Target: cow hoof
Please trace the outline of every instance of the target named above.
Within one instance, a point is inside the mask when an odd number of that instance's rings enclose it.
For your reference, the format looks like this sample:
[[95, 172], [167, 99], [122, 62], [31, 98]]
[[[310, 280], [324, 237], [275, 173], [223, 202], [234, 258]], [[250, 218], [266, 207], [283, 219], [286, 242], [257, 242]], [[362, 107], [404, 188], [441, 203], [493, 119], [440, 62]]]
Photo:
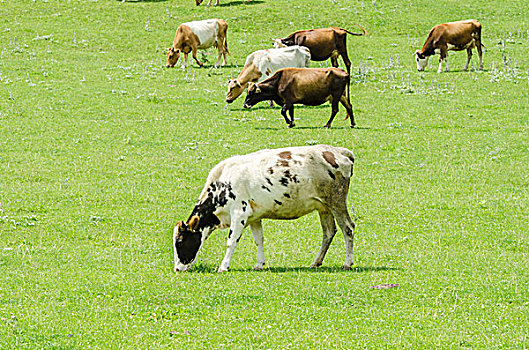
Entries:
[[330, 124], [326, 124], [325, 126], [324, 124], [324, 128], [329, 128], [332, 126]]
[[349, 127], [354, 128], [355, 128], [356, 124], [353, 124]]
[[312, 269], [321, 267], [322, 264], [320, 263], [314, 263], [310, 265], [310, 269], [311, 267]]
[[296, 125], [293, 123], [291, 124], [290, 125], [289, 123], [288, 128], [292, 128]]
[[227, 272], [229, 268], [219, 268], [217, 272], [220, 273]]
[[351, 266], [349, 265], [343, 265], [342, 268], [342, 270], [351, 270]]
[[259, 271], [261, 271], [265, 268], [261, 265], [256, 265], [254, 268], [254, 270]]

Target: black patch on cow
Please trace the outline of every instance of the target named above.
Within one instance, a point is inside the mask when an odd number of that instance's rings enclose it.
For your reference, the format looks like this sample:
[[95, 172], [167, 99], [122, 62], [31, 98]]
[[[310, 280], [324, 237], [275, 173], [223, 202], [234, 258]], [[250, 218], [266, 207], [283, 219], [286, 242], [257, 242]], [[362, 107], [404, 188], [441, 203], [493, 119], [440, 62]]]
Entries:
[[281, 185], [286, 186], [284, 187], [288, 186], [289, 181], [288, 178], [284, 177], [282, 177], [279, 181]]
[[231, 236], [233, 232], [231, 228], [230, 228], [228, 236], [228, 239], [232, 237]]
[[261, 187], [269, 192], [271, 192], [271, 190], [267, 187], [264, 185], [261, 186]]
[[268, 170], [268, 172], [270, 175], [274, 173], [274, 171], [273, 167], [270, 167]]
[[267, 183], [271, 186], [273, 186], [273, 185], [272, 181], [268, 178], [266, 178]]
[[248, 206], [247, 202], [243, 201], [241, 203], [243, 212], [245, 212], [247, 208], [247, 204]]
[[287, 198], [291, 198], [290, 194], [288, 193], [284, 193], [283, 195]]
[[296, 175], [291, 174], [289, 170], [285, 170], [283, 174], [288, 180], [293, 182], [295, 183], [299, 183], [299, 181]]
[[243, 225], [245, 225], [245, 221], [243, 220], [241, 220], [241, 225], [245, 226]]
[[238, 239], [237, 238], [236, 242], [239, 243], [240, 239], [241, 241], [242, 235], [240, 235]]
[[328, 173], [330, 177], [334, 180], [336, 178], [334, 174], [333, 174], [331, 170], [328, 170]]
[[279, 200], [275, 200], [273, 201], [279, 205], [282, 205], [282, 202], [278, 201]]

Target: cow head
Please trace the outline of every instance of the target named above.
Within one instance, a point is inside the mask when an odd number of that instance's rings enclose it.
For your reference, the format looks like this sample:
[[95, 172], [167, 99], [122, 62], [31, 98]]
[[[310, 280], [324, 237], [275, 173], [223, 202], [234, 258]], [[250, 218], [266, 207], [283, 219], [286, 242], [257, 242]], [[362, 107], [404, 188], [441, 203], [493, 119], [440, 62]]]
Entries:
[[202, 0], [195, 0], [196, 2], [197, 7], [199, 5], [204, 1]]
[[261, 95], [261, 90], [258, 84], [257, 84], [250, 82], [248, 86], [246, 100], [245, 98], [244, 104], [244, 108], [249, 108], [255, 105], [255, 104], [264, 100]]
[[185, 271], [193, 265], [204, 240], [204, 233], [197, 229], [200, 220], [198, 216], [192, 216], [187, 223], [180, 221], [177, 224], [174, 229], [173, 245], [174, 247], [174, 272]]
[[278, 48], [287, 47], [287, 45], [283, 43], [282, 39], [280, 38], [276, 38], [278, 39], [272, 39], [274, 43], [274, 45], [273, 43], [274, 48]]
[[417, 68], [418, 71], [424, 71], [427, 66], [429, 56], [424, 55], [424, 53], [423, 53], [418, 50], [414, 53], [414, 55], [416, 60]]
[[227, 103], [231, 103], [241, 95], [245, 88], [246, 88], [247, 84], [245, 84], [241, 85], [237, 79], [230, 79], [228, 82], [227, 92], [226, 97], [226, 101]]
[[167, 49], [167, 58], [166, 67], [169, 68], [174, 67], [176, 64], [180, 56], [180, 50], [173, 47], [171, 47]]

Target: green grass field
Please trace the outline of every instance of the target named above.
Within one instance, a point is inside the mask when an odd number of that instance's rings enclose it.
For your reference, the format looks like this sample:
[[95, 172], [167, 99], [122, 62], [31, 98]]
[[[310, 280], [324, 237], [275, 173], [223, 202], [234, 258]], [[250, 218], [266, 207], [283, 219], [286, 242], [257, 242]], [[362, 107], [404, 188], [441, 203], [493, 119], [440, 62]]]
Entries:
[[[0, 0], [0, 348], [123, 348], [146, 349], [173, 348], [343, 349], [350, 348], [529, 348], [529, 134], [529, 27], [526, 1], [453, 1], [258, 0], [251, 2], [222, 0], [220, 7], [196, 7], [193, 0], [112, 1]], [[256, 150], [319, 143], [348, 147], [356, 153], [355, 171], [347, 204], [355, 206], [355, 268], [351, 271], [340, 270], [344, 255], [343, 237], [338, 232], [321, 269], [308, 269], [321, 244], [321, 230], [317, 213], [294, 221], [266, 221], [264, 225], [267, 269], [253, 272], [256, 254], [249, 229], [239, 244], [228, 273], [215, 273], [224, 254], [227, 231], [216, 231], [206, 243], [192, 271], [173, 273], [172, 228], [177, 221], [188, 218], [210, 169], [223, 158]], [[278, 107], [270, 109], [265, 102], [248, 111], [242, 108], [243, 96], [227, 107], [224, 101], [227, 80], [238, 75], [248, 53], [271, 46], [271, 38], [283, 37], [298, 29], [337, 26], [358, 31], [357, 23], [369, 31], [369, 37], [348, 37], [349, 56], [353, 62], [351, 96], [358, 128], [350, 129], [342, 106], [330, 130], [322, 128], [330, 114], [330, 105], [312, 107], [296, 106], [296, 127], [288, 130]], [[463, 72], [466, 53], [449, 53], [451, 73], [436, 74], [438, 56], [431, 59], [427, 72], [417, 72], [412, 54], [421, 47], [433, 24], [475, 17], [483, 23], [484, 71], [477, 71], [476, 53], [469, 72]], [[217, 54], [199, 55], [209, 61], [203, 69], [193, 63], [187, 68], [165, 69], [165, 49], [171, 45], [177, 25], [184, 21], [223, 17], [228, 23], [229, 66], [213, 69]], [[376, 290], [368, 287], [384, 283], [400, 284], [399, 288]], [[313, 67], [330, 65], [313, 61]]]

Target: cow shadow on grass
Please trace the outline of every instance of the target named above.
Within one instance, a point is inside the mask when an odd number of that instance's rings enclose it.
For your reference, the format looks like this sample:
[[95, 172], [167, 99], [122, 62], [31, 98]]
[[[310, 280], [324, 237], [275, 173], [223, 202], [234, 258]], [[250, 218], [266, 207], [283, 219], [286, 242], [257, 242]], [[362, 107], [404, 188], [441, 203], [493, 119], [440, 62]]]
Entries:
[[233, 1], [226, 3], [221, 3], [217, 6], [222, 7], [226, 7], [244, 5], [255, 5], [259, 4], [264, 3], [264, 1], [256, 0], [250, 0], [250, 2], [242, 1], [238, 0], [240, 1]]
[[[324, 266], [317, 268], [303, 267], [266, 267], [262, 270], [256, 270], [252, 268], [230, 268], [228, 273], [231, 272], [248, 272], [261, 273], [268, 272], [280, 274], [281, 273], [301, 272], [308, 273], [361, 273], [372, 272], [395, 271], [401, 271], [404, 269], [384, 266], [359, 266], [353, 267], [349, 270], [345, 270], [338, 266]], [[189, 272], [194, 273], [217, 273], [218, 266], [210, 265], [199, 265], [192, 268]]]
[[139, 3], [156, 2], [165, 2], [169, 0], [116, 0], [120, 2], [135, 3]]
[[[239, 111], [250, 112], [253, 110], [275, 110], [280, 111], [282, 107], [274, 103], [274, 107], [269, 107], [268, 102], [264, 102], [258, 106], [254, 106], [250, 108], [246, 108], [242, 107], [238, 108], [233, 108], [230, 110], [235, 111]], [[329, 116], [330, 114], [330, 105], [309, 106], [301, 105], [296, 105], [295, 107], [295, 111], [299, 109], [323, 109], [328, 108], [329, 110]], [[296, 114], [295, 113], [295, 118], [297, 118]]]

